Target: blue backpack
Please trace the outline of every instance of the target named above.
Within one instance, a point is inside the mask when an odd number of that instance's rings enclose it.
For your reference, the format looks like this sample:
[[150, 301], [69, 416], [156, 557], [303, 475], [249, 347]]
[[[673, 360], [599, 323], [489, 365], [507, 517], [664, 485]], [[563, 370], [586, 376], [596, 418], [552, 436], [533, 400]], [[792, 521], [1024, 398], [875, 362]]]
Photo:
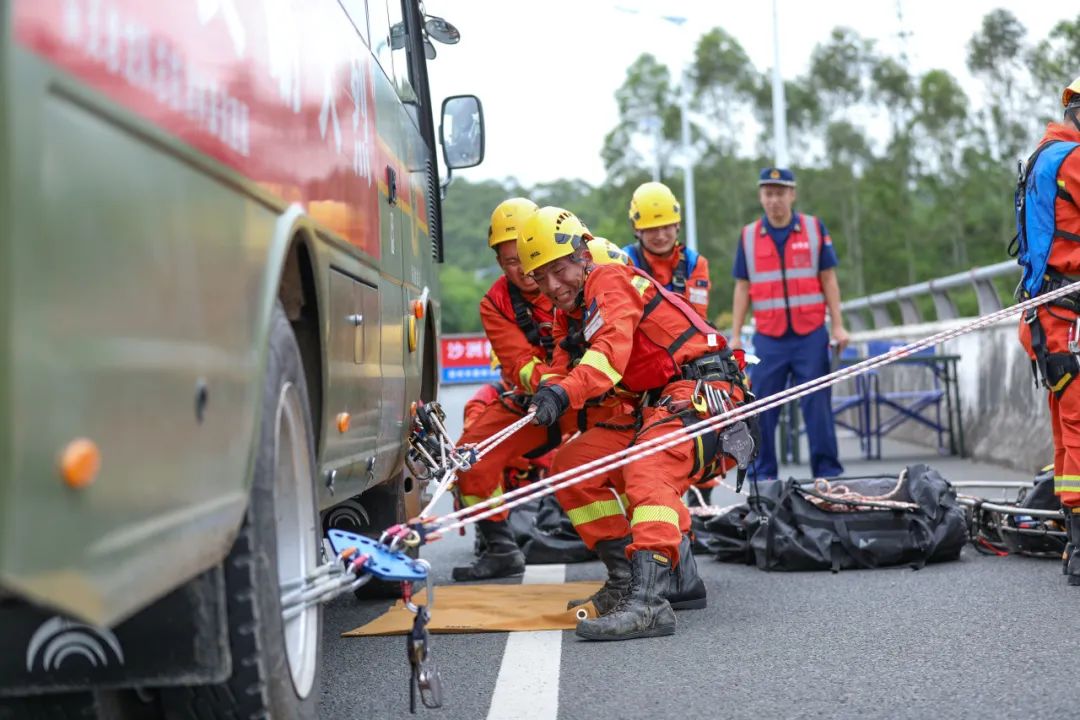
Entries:
[[[675, 269], [671, 282], [666, 285], [666, 289], [681, 294], [685, 293], [686, 281], [696, 266], [698, 259], [698, 252], [683, 245], [680, 260]], [[634, 266], [653, 276], [653, 271], [639, 251], [639, 246], [636, 242], [622, 248], [630, 258]]]
[[1046, 279], [1047, 263], [1051, 248], [1056, 236], [1080, 243], [1080, 236], [1055, 228], [1055, 201], [1059, 196], [1071, 202], [1076, 202], [1056, 179], [1062, 163], [1080, 144], [1066, 141], [1049, 141], [1040, 146], [1025, 164], [1021, 164], [1015, 196], [1017, 232], [1007, 251], [1023, 268], [1023, 277], [1017, 292], [1017, 299], [1038, 296]]

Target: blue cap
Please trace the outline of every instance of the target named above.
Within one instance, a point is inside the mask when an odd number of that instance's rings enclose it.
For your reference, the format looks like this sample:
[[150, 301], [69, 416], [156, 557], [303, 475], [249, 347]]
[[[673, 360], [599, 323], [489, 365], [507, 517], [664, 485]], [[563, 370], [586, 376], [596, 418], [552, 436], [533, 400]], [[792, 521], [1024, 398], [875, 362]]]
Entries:
[[794, 175], [791, 170], [784, 168], [769, 167], [761, 170], [758, 185], [777, 185], [789, 187], [796, 187], [796, 183]]

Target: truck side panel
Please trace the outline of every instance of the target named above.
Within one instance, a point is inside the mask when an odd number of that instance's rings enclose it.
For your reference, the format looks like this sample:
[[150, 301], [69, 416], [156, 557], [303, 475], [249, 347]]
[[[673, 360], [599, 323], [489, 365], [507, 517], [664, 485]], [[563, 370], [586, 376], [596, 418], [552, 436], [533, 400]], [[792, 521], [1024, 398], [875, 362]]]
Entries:
[[[14, 113], [9, 133], [19, 140], [2, 158], [17, 172], [18, 182], [4, 184], [18, 213], [0, 214], [10, 231], [0, 242], [12, 280], [0, 292], [10, 292], [1, 376], [14, 372], [14, 392], [0, 407], [0, 442], [11, 443], [0, 482], [0, 586], [93, 622], [109, 625], [220, 560], [231, 542], [245, 504], [264, 348], [262, 335], [288, 239], [281, 240], [283, 214], [290, 203], [302, 206], [319, 239], [313, 249], [324, 333], [334, 344], [343, 332], [327, 315], [331, 266], [380, 291], [376, 302], [363, 296], [358, 306], [376, 309], [380, 335], [370, 351], [384, 364], [376, 374], [355, 373], [355, 348], [346, 362], [324, 361], [324, 384], [331, 374], [358, 396], [359, 420], [348, 430], [369, 447], [377, 437], [384, 451], [373, 480], [384, 480], [400, 461], [406, 400], [402, 239], [392, 238], [378, 220], [389, 200], [377, 180], [393, 164], [407, 200], [410, 186], [401, 137], [379, 140], [379, 132], [400, 133], [399, 121], [377, 123], [372, 59], [333, 1], [282, 3], [236, 0], [238, 23], [199, 3], [145, 3], [141, 0], [14, 0], [9, 4], [16, 49], [5, 49], [6, 113]], [[58, 453], [75, 437], [90, 437], [103, 451], [98, 481], [78, 492], [64, 486], [56, 471]], [[355, 463], [372, 450], [326, 443], [334, 416], [325, 402], [322, 467], [331, 461]], [[364, 396], [389, 363], [393, 381], [374, 416]]]

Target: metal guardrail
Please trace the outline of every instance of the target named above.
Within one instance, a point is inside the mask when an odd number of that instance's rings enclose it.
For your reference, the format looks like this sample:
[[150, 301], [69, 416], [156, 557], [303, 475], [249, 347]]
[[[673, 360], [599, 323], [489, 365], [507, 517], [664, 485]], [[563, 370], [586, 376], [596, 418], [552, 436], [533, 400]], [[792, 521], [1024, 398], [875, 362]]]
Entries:
[[[1003, 303], [992, 281], [999, 277], [1018, 274], [1021, 266], [1011, 260], [931, 280], [843, 302], [841, 308], [848, 326], [854, 331], [859, 331], [896, 326], [887, 308], [894, 303], [898, 306], [902, 324], [917, 324], [925, 321], [914, 299], [927, 295], [932, 298], [937, 320], [950, 320], [958, 317], [957, 308], [949, 294], [950, 290], [972, 287], [975, 291], [980, 315], [991, 313], [1003, 308]], [[872, 325], [866, 323], [866, 310], [870, 314]]]

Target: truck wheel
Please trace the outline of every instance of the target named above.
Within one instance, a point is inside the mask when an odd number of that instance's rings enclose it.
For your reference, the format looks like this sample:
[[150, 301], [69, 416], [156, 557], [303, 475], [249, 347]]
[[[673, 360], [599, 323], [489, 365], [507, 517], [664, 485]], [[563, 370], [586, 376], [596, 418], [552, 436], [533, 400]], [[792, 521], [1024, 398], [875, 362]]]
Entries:
[[281, 306], [276, 306], [272, 318], [262, 415], [251, 498], [239, 535], [224, 564], [232, 669], [231, 677], [219, 685], [163, 690], [166, 709], [172, 718], [226, 718], [244, 720], [265, 717], [303, 719], [316, 717], [322, 610], [318, 605], [287, 621], [282, 620], [280, 585], [308, 575], [319, 563], [321, 546], [314, 483], [315, 474], [313, 432], [304, 371], [295, 337]]

